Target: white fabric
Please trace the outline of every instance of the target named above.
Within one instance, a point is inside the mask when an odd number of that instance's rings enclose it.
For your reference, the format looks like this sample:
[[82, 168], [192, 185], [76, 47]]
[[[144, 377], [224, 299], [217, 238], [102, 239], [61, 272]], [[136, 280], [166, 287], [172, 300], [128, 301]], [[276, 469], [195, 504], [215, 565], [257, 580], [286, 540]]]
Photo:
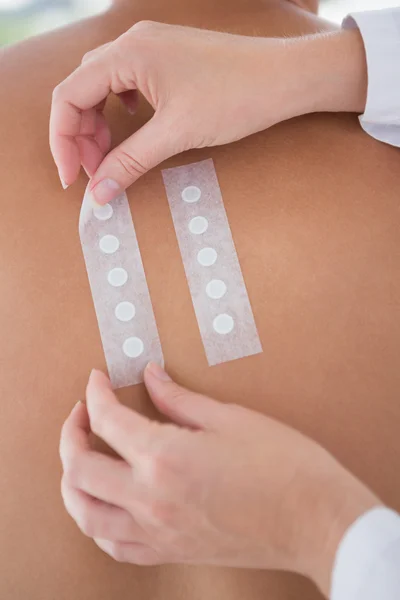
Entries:
[[331, 600], [400, 600], [400, 516], [395, 512], [385, 507], [378, 507], [362, 515], [347, 531], [338, 548], [332, 576]]
[[364, 44], [366, 53], [368, 74], [368, 89], [366, 106], [364, 114], [359, 117], [360, 124], [367, 133], [379, 140], [395, 146], [400, 146], [400, 8], [395, 8], [350, 14], [343, 22], [343, 28], [359, 28]]

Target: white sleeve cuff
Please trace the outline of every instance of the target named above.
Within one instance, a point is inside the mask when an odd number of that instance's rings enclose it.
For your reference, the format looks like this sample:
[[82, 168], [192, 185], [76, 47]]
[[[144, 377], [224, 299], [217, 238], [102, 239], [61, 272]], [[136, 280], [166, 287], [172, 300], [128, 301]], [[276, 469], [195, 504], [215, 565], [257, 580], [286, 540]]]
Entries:
[[400, 8], [392, 8], [388, 9], [349, 14], [343, 22], [343, 28], [359, 28], [364, 43], [366, 55], [368, 72], [368, 87], [366, 107], [364, 114], [359, 117], [360, 123], [364, 130], [372, 136], [391, 145], [400, 146]]
[[332, 577], [331, 600], [399, 600], [400, 596], [400, 516], [395, 512], [385, 507], [377, 507], [360, 517], [347, 531], [338, 548]]

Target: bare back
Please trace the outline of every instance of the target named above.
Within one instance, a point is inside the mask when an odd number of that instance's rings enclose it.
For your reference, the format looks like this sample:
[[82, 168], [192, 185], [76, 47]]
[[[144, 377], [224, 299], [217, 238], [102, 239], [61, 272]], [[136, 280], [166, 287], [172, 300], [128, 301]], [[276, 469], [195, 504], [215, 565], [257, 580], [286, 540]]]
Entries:
[[[390, 504], [400, 509], [400, 449], [398, 439], [400, 372], [400, 336], [399, 151], [372, 140], [361, 131], [354, 115], [316, 115], [290, 121], [232, 145], [192, 152], [173, 158], [141, 179], [128, 192], [168, 370], [182, 383], [226, 402], [235, 402], [279, 418], [318, 440]], [[60, 426], [74, 403], [82, 397], [91, 367], [106, 368], [78, 235], [78, 218], [86, 177], [66, 192], [61, 189], [48, 147], [48, 120], [52, 88], [77, 65], [85, 52], [115, 37], [136, 21], [146, 18], [255, 35], [297, 35], [330, 28], [327, 24], [288, 3], [272, 2], [251, 8], [240, 0], [226, 7], [197, 9], [176, 2], [170, 7], [151, 1], [148, 8], [116, 9], [110, 13], [0, 51], [0, 147], [1, 191], [0, 250], [0, 453], [0, 597], [5, 599], [60, 600], [146, 599], [151, 600], [285, 600], [320, 597], [308, 582], [294, 575], [230, 569], [173, 566], [138, 568], [113, 562], [79, 532], [63, 508], [59, 488], [61, 472], [58, 455]], [[159, 169], [211, 157], [214, 162], [264, 350], [263, 354], [209, 368], [204, 355]], [[132, 119], [113, 101], [107, 110], [116, 143], [150, 117], [145, 107]], [[123, 401], [146, 414], [154, 414], [142, 385], [120, 391]]]

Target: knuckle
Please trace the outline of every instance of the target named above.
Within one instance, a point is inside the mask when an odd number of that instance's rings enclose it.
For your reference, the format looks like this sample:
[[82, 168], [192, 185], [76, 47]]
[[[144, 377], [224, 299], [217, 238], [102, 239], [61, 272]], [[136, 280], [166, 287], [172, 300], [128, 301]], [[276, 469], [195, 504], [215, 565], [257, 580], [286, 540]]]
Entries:
[[151, 20], [141, 20], [136, 23], [131, 29], [133, 31], [140, 31], [152, 29], [157, 25], [157, 23]]
[[92, 432], [100, 437], [104, 429], [105, 424], [110, 417], [109, 412], [110, 412], [108, 408], [102, 404], [97, 404], [91, 412], [90, 417], [90, 424]]
[[174, 385], [172, 386], [166, 389], [162, 398], [160, 400], [164, 402], [172, 409], [178, 406], [180, 411], [184, 411], [190, 397], [191, 393], [184, 389]]
[[165, 459], [158, 454], [154, 454], [148, 458], [147, 463], [147, 478], [150, 486], [157, 488], [160, 488], [165, 479], [166, 472], [167, 468]]
[[126, 562], [126, 559], [124, 550], [122, 545], [117, 542], [110, 542], [108, 549], [108, 552], [111, 557], [117, 562]]
[[58, 102], [62, 100], [64, 95], [65, 86], [63, 82], [61, 82], [54, 88], [52, 94], [52, 98], [53, 102]]
[[76, 510], [76, 506], [71, 496], [71, 488], [63, 475], [61, 482], [61, 496], [65, 507], [69, 515], [74, 518], [74, 515]]
[[160, 437], [159, 432], [155, 431], [149, 437], [149, 446], [143, 458], [143, 465], [146, 465], [147, 478], [149, 485], [154, 486], [159, 489], [167, 487], [171, 484], [171, 477], [178, 469], [177, 459], [173, 441], [175, 438], [176, 429], [173, 425], [169, 431], [169, 425], [164, 425], [162, 437]]
[[82, 65], [92, 60], [97, 59], [102, 55], [111, 47], [114, 45], [114, 42], [110, 42], [103, 44], [91, 50], [90, 50], [84, 54], [82, 59], [81, 62]]
[[67, 455], [67, 451], [68, 429], [68, 423], [64, 421], [61, 431], [59, 445], [59, 454], [63, 465], [64, 467], [65, 457]]
[[96, 530], [94, 521], [90, 510], [86, 507], [81, 506], [75, 518], [77, 524], [82, 533], [88, 537], [96, 537]]
[[66, 477], [64, 472], [61, 479], [61, 494], [64, 501], [64, 504], [68, 499], [68, 498], [70, 487], [68, 480], [67, 481]]
[[167, 394], [166, 395], [169, 401], [175, 404], [180, 404], [184, 402], [187, 398], [187, 391], [183, 389], [174, 387], [174, 389], [169, 390]]
[[138, 160], [129, 153], [121, 149], [116, 157], [116, 158], [122, 170], [126, 172], [130, 178], [136, 178], [144, 174], [147, 170], [144, 164]]
[[78, 460], [74, 457], [75, 458], [70, 458], [65, 462], [64, 466], [64, 470], [63, 481], [65, 485], [70, 486], [74, 488], [79, 488], [81, 477], [81, 468]]
[[81, 63], [83, 64], [94, 58], [97, 53], [97, 50], [92, 50], [87, 52], [83, 55]]

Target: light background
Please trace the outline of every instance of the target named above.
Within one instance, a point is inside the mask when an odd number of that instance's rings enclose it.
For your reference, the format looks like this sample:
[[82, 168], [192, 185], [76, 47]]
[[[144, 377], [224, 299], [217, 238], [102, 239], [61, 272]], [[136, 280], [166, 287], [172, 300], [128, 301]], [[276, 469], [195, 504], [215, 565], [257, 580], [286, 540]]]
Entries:
[[[110, 4], [112, 0], [0, 0], [0, 45], [10, 43], [37, 33], [58, 27], [77, 19], [105, 10]], [[399, 5], [399, 0], [321, 0], [320, 7], [320, 14], [328, 19], [339, 23], [348, 12], [381, 8]]]
[[330, 20], [340, 23], [345, 16], [350, 12], [355, 12], [359, 11], [372, 10], [382, 8], [400, 6], [400, 0], [325, 0], [320, 1], [320, 15]]

